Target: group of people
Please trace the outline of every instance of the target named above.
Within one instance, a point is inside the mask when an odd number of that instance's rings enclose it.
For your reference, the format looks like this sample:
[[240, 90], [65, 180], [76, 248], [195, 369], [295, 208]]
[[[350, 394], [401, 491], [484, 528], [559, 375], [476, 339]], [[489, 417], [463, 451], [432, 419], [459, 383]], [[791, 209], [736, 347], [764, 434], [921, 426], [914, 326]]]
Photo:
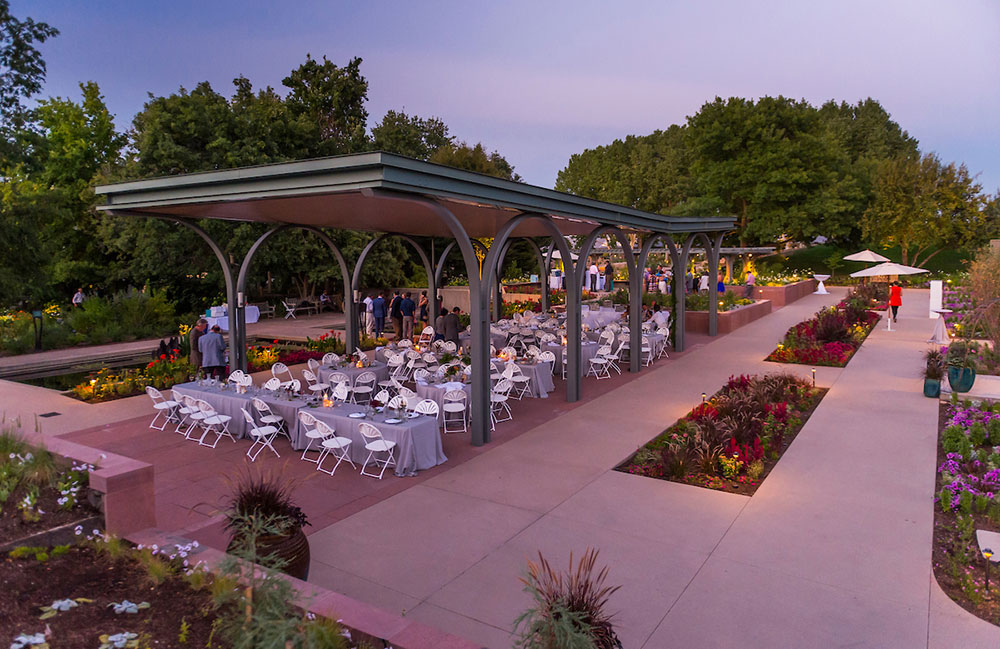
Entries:
[[600, 290], [600, 284], [599, 279], [602, 275], [604, 279], [603, 290], [609, 292], [614, 291], [614, 268], [610, 260], [611, 259], [599, 260], [595, 258], [591, 260], [591, 264], [587, 270], [587, 282], [585, 282], [585, 287], [589, 287], [589, 290], [593, 292]]
[[[397, 340], [413, 338], [415, 327], [419, 325], [421, 330], [430, 324], [431, 307], [427, 290], [421, 291], [418, 301], [414, 302], [410, 291], [402, 292], [395, 290], [387, 301], [385, 291], [367, 295], [362, 300], [362, 325], [366, 334], [376, 338], [384, 336], [386, 332], [386, 319], [391, 323], [392, 332]], [[458, 344], [458, 338], [461, 327], [459, 317], [461, 310], [455, 306], [450, 313], [446, 308], [441, 310], [434, 323], [435, 335]]]
[[205, 376], [217, 378], [225, 378], [227, 362], [226, 355], [227, 343], [219, 325], [215, 325], [208, 329], [208, 321], [204, 318], [200, 318], [189, 333], [190, 351], [190, 361], [193, 366], [203, 372]]

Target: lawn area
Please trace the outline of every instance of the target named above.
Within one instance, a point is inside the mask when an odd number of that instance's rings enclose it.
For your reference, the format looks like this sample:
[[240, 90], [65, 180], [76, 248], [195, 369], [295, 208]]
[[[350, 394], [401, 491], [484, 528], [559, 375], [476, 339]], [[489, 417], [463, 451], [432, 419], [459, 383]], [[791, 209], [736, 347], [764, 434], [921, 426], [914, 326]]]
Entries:
[[[778, 253], [758, 259], [758, 266], [762, 268], [766, 265], [771, 270], [792, 272], [808, 270], [827, 273], [830, 271], [827, 261], [832, 254], [837, 253], [839, 258], [859, 251], [832, 245], [819, 245], [793, 251], [789, 254]], [[945, 273], [953, 273], [965, 270], [965, 262], [972, 256], [969, 251], [946, 249], [939, 252], [923, 266], [932, 272]], [[836, 270], [838, 275], [846, 275], [869, 266], [867, 263], [844, 261]], [[902, 258], [900, 248], [897, 246], [885, 249], [872, 248], [873, 251], [887, 257], [892, 261], [900, 263]], [[912, 266], [912, 255], [910, 260]]]

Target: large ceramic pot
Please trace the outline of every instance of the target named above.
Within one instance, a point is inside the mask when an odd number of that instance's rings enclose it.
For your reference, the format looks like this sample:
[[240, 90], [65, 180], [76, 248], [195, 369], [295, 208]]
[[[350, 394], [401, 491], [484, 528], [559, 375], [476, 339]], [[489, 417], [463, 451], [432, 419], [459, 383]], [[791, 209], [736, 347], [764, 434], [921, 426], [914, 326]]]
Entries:
[[976, 374], [974, 368], [948, 367], [948, 380], [952, 391], [957, 393], [968, 392], [972, 387], [974, 383]]
[[923, 391], [924, 395], [929, 398], [938, 398], [940, 395], [941, 387], [941, 383], [939, 379], [933, 379], [925, 378]]
[[[310, 550], [307, 538], [300, 527], [297, 531], [289, 535], [274, 535], [262, 536], [257, 539], [257, 556], [265, 556], [272, 555], [284, 561], [285, 565], [282, 571], [291, 576], [306, 581], [308, 576], [310, 561]], [[233, 549], [235, 541], [231, 541], [228, 549]]]

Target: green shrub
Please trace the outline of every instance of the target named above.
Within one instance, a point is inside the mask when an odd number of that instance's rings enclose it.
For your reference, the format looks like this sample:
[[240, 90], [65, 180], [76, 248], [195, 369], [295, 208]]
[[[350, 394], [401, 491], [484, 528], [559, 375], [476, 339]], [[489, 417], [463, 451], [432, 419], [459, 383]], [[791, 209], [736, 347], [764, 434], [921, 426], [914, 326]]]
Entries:
[[986, 443], [987, 435], [987, 430], [985, 425], [979, 421], [972, 424], [969, 430], [969, 440], [974, 447], [979, 447]]
[[942, 448], [947, 453], [957, 453], [966, 458], [971, 452], [972, 445], [963, 428], [957, 425], [947, 427], [942, 435]]

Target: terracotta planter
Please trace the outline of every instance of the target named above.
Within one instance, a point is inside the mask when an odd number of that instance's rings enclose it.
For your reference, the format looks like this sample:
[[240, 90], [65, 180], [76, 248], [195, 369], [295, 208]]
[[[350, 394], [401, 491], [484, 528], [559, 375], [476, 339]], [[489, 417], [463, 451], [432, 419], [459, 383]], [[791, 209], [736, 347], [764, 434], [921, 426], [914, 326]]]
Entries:
[[[278, 536], [259, 536], [256, 549], [258, 556], [274, 555], [285, 562], [285, 566], [281, 572], [305, 581], [308, 577], [310, 561], [310, 550], [307, 538], [300, 527], [292, 535]], [[235, 542], [231, 541], [227, 549], [232, 550]]]
[[941, 387], [941, 383], [939, 379], [933, 379], [925, 378], [923, 392], [924, 396], [930, 398], [938, 398], [940, 395]]
[[972, 387], [974, 383], [976, 374], [974, 368], [948, 367], [948, 380], [952, 391], [957, 393], [968, 392]]

